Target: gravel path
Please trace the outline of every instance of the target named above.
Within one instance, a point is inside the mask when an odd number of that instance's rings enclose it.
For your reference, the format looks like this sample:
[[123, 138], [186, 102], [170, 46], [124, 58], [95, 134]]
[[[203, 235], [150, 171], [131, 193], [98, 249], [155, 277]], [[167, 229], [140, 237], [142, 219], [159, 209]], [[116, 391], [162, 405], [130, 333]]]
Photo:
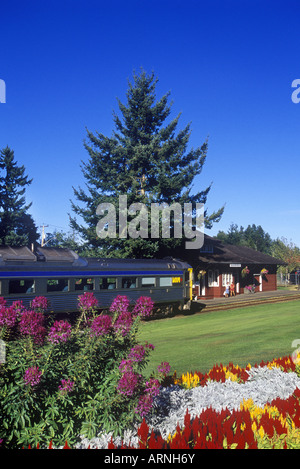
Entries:
[[[204, 387], [198, 387], [186, 390], [177, 385], [161, 389], [160, 395], [156, 398], [153, 413], [147, 422], [150, 428], [158, 429], [164, 438], [175, 432], [177, 423], [183, 425], [185, 415], [187, 408], [192, 417], [198, 415], [205, 409], [211, 407], [217, 411], [227, 408], [232, 411], [240, 408], [240, 404], [243, 400], [252, 399], [255, 404], [262, 407], [269, 402], [277, 398], [287, 399], [293, 393], [296, 388], [300, 388], [300, 378], [294, 373], [286, 373], [277, 368], [269, 369], [265, 367], [253, 368], [249, 371], [249, 379], [244, 383], [239, 383], [228, 380], [224, 383], [218, 382], [208, 382]], [[91, 440], [82, 439], [76, 448], [86, 448], [90, 445], [91, 448], [107, 448], [107, 445], [111, 438], [111, 434], [105, 434]], [[137, 446], [138, 442], [135, 430], [129, 430], [124, 433], [123, 439], [124, 443], [130, 443]], [[114, 444], [120, 444], [122, 440], [116, 439]]]

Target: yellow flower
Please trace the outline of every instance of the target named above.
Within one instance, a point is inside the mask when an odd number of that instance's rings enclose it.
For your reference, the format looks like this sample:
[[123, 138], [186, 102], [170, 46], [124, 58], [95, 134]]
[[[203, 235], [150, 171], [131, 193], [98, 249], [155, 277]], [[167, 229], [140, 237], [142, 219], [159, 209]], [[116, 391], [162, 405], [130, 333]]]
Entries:
[[260, 437], [263, 438], [265, 434], [264, 430], [262, 426], [261, 425], [258, 432]]
[[254, 421], [251, 426], [252, 431], [255, 433], [257, 432], [257, 426], [255, 421]]

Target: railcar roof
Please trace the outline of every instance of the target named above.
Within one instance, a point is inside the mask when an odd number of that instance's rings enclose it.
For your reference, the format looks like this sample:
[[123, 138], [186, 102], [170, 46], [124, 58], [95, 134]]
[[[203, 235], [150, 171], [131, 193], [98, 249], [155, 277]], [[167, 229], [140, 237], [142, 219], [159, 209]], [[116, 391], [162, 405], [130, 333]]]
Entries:
[[5, 266], [17, 266], [21, 264], [29, 268], [30, 264], [34, 264], [36, 268], [48, 265], [67, 268], [72, 267], [89, 268], [93, 269], [97, 268], [116, 269], [124, 268], [125, 269], [159, 269], [163, 268], [171, 271], [190, 267], [186, 262], [176, 259], [171, 258], [159, 259], [131, 259], [109, 258], [85, 258], [81, 257], [71, 249], [63, 248], [37, 247], [34, 252], [27, 247], [16, 247], [0, 246], [0, 265]]
[[151, 269], [158, 268], [166, 268], [172, 270], [180, 269], [189, 267], [188, 264], [179, 260], [170, 258], [164, 259], [129, 259], [107, 258], [86, 258], [89, 267], [102, 267], [111, 268], [126, 267], [130, 268], [132, 267], [142, 269], [151, 267]]
[[1, 263], [6, 262], [17, 261], [15, 260], [22, 261], [34, 262], [36, 261], [36, 257], [34, 253], [27, 247], [16, 247], [4, 246], [0, 246], [0, 261]]

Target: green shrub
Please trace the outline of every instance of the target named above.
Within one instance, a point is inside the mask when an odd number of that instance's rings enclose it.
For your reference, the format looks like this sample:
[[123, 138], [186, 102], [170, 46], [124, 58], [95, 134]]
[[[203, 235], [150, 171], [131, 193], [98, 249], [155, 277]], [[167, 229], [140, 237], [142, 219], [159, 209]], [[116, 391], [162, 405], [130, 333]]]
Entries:
[[138, 300], [134, 308], [130, 310], [128, 298], [119, 295], [111, 305], [109, 314], [98, 314], [96, 300], [92, 293], [88, 292], [78, 298], [78, 306], [81, 313], [78, 321], [72, 326], [64, 319], [49, 323], [45, 314], [46, 300], [42, 297], [36, 298], [30, 310], [25, 309], [19, 301], [8, 307], [3, 299], [0, 306], [0, 337], [6, 343], [6, 355], [4, 363], [0, 364], [0, 437], [4, 448], [16, 448], [29, 445], [47, 447], [51, 439], [54, 446], [61, 446], [67, 440], [71, 445], [77, 442], [79, 434], [91, 439], [101, 430], [107, 432], [112, 431], [115, 435], [120, 434], [135, 421], [140, 421], [151, 408], [153, 398], [158, 392], [159, 381], [153, 377], [146, 381], [142, 374], [150, 352], [154, 347], [150, 344], [141, 345], [136, 341], [139, 322], [142, 316], [151, 314], [153, 304], [150, 298], [142, 297]]

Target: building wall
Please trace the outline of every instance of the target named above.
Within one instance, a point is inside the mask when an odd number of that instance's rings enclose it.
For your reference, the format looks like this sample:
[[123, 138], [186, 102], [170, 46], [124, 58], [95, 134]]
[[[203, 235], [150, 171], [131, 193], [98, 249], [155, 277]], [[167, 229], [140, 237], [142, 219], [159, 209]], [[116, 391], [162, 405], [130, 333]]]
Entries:
[[[228, 266], [220, 265], [206, 270], [206, 274], [199, 280], [199, 286], [195, 286], [193, 293], [203, 299], [210, 299], [223, 297], [224, 295], [226, 280], [230, 283], [232, 278], [236, 288], [235, 289], [236, 294], [244, 294], [245, 286], [255, 283], [255, 292], [266, 291], [272, 291], [277, 290], [277, 285], [276, 266], [269, 265], [259, 266], [251, 266], [249, 275], [243, 279], [241, 276], [240, 269], [235, 268], [231, 268]], [[267, 275], [261, 275], [260, 272], [264, 266], [269, 272]]]

